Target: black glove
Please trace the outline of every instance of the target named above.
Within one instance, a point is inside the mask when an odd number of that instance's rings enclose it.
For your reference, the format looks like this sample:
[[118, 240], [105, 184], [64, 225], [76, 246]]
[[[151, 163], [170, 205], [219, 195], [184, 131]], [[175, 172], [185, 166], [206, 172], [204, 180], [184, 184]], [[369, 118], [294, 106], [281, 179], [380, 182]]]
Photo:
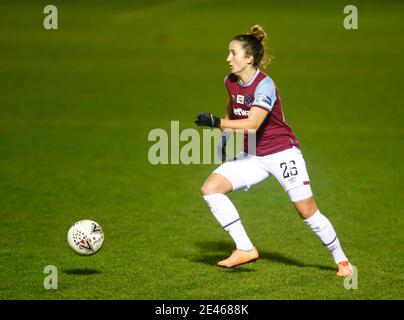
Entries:
[[194, 122], [199, 126], [204, 126], [215, 127], [219, 128], [221, 123], [221, 119], [213, 115], [214, 114], [203, 112], [205, 113], [201, 113], [197, 116], [197, 120]]

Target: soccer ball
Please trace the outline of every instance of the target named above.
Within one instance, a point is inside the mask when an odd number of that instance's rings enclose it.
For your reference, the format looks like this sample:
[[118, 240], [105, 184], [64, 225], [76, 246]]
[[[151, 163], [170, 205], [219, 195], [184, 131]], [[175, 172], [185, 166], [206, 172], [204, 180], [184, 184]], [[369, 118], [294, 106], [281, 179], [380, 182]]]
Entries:
[[67, 234], [67, 240], [69, 245], [76, 253], [80, 255], [89, 256], [94, 254], [100, 250], [103, 244], [104, 239], [104, 235], [102, 230], [99, 224], [93, 221], [89, 220], [80, 220], [73, 224], [69, 230]]

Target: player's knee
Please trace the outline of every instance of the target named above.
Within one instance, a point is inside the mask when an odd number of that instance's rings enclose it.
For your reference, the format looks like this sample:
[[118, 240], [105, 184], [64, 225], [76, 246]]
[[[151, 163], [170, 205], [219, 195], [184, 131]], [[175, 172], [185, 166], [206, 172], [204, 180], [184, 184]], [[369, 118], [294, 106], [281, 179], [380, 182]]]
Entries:
[[226, 182], [224, 182], [219, 179], [207, 179], [203, 185], [201, 189], [202, 196], [203, 195], [208, 195], [216, 193], [220, 193], [225, 194], [231, 191], [231, 189]]
[[218, 188], [217, 188], [215, 183], [214, 182], [206, 181], [201, 188], [201, 191], [202, 195], [208, 195], [216, 193], [218, 193]]
[[202, 195], [208, 195], [216, 193], [220, 193], [225, 194], [232, 191], [232, 185], [230, 181], [224, 177], [219, 174], [215, 173], [214, 173], [208, 177], [202, 187], [201, 190]]

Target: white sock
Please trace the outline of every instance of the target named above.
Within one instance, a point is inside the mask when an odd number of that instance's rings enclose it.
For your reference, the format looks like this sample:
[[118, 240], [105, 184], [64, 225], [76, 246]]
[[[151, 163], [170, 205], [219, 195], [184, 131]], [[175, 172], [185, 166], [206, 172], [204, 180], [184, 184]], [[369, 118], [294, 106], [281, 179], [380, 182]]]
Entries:
[[240, 220], [239, 220], [224, 229], [228, 231], [231, 236], [236, 244], [237, 249], [243, 250], [245, 251], [249, 251], [253, 249], [253, 245], [248, 236]]
[[207, 203], [213, 214], [222, 227], [228, 232], [234, 241], [236, 245], [237, 249], [248, 251], [253, 250], [253, 245], [250, 240], [245, 231], [241, 223], [239, 215], [236, 209], [231, 201], [226, 195], [219, 193], [214, 193], [216, 194], [204, 195], [203, 197]]
[[315, 234], [331, 253], [336, 264], [342, 261], [346, 261], [348, 260], [343, 251], [340, 244], [339, 240], [333, 227], [330, 221], [323, 215], [322, 215], [318, 209], [314, 215], [304, 221], [304, 223], [310, 227]]

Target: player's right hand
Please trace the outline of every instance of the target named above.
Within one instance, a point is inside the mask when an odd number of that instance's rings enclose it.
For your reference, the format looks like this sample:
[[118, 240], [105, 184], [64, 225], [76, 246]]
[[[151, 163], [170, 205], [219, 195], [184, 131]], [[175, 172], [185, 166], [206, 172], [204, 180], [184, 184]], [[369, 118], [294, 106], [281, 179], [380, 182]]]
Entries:
[[219, 128], [221, 123], [221, 119], [217, 117], [210, 113], [204, 112], [202, 113], [201, 113], [197, 116], [197, 120], [194, 122], [199, 126], [204, 126], [215, 127]]

